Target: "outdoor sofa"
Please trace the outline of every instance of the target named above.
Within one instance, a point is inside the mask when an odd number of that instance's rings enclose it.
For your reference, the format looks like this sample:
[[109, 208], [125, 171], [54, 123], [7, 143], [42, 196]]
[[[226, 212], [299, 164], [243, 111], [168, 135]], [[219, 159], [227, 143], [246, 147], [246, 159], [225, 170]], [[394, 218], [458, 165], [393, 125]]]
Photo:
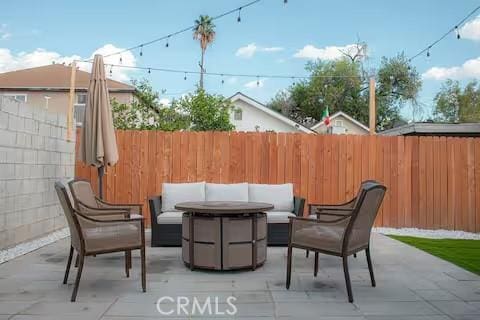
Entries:
[[305, 199], [293, 196], [293, 184], [252, 184], [246, 183], [222, 184], [199, 182], [193, 183], [164, 183], [162, 187], [162, 195], [151, 197], [149, 203], [151, 218], [151, 247], [166, 246], [182, 246], [182, 212], [173, 208], [177, 203], [189, 201], [243, 201], [271, 203], [275, 208], [267, 213], [267, 237], [268, 245], [286, 246], [288, 242], [288, 233], [289, 217], [302, 216], [304, 207]]

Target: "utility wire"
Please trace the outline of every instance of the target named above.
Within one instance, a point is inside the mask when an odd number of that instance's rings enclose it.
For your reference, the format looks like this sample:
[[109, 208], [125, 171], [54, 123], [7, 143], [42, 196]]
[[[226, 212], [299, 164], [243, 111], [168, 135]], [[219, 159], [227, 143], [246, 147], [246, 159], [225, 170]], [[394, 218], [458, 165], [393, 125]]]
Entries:
[[426, 52], [428, 56], [429, 55], [430, 49], [441, 41], [453, 32], [457, 31], [458, 33], [458, 28], [459, 28], [471, 17], [479, 10], [480, 10], [480, 6], [478, 6], [474, 9], [466, 16], [453, 27], [451, 28], [439, 38], [433, 42], [425, 48], [416, 54], [409, 58], [410, 62]]

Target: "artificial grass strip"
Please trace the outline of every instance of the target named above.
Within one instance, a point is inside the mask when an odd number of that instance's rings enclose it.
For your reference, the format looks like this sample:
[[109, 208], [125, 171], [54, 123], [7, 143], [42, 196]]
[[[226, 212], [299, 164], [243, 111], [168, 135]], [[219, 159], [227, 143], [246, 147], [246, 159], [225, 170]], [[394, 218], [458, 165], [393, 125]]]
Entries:
[[448, 239], [433, 239], [404, 236], [390, 235], [390, 237], [397, 240], [405, 243], [445, 260], [474, 273], [480, 276], [480, 240]]

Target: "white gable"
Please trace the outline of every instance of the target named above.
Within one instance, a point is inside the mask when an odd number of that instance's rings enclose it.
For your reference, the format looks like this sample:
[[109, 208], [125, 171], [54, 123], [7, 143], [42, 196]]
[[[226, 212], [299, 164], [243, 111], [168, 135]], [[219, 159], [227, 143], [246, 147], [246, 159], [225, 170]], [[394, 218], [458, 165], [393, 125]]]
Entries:
[[[231, 99], [235, 109], [231, 112], [230, 121], [235, 125], [236, 131], [256, 131], [295, 132], [314, 133], [313, 131], [297, 123], [275, 111], [268, 108], [256, 101], [240, 93], [236, 93]], [[235, 110], [241, 110], [241, 120], [235, 120]]]
[[[333, 128], [334, 133], [341, 134], [353, 134], [362, 135], [369, 134], [369, 128], [364, 125], [358, 121], [354, 119], [345, 113], [341, 111], [334, 113], [330, 118], [330, 124]], [[318, 133], [327, 133], [327, 126], [323, 122], [319, 122], [310, 128]]]

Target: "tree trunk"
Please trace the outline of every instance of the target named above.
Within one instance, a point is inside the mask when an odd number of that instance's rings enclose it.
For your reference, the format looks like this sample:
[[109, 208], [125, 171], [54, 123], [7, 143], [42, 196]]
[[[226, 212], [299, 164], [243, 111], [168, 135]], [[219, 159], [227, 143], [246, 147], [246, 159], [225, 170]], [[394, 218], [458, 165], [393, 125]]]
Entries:
[[200, 80], [199, 85], [200, 89], [203, 89], [204, 85], [203, 77], [204, 75], [204, 61], [205, 49], [202, 48], [201, 53], [201, 58], [200, 69], [201, 67], [200, 74]]

